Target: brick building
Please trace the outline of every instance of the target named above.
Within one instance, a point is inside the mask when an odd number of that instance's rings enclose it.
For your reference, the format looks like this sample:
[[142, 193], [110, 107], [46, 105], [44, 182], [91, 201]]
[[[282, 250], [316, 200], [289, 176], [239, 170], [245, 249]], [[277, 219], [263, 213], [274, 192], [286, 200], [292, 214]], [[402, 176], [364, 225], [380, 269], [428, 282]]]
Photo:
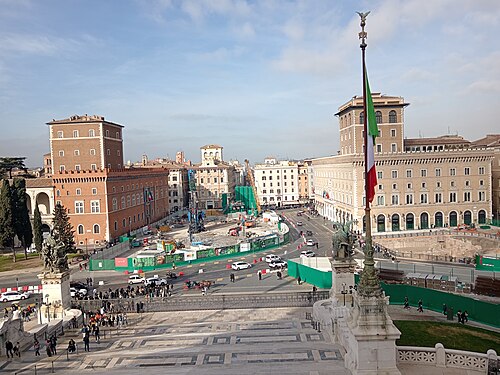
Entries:
[[67, 119], [48, 122], [50, 145], [50, 161], [45, 157], [44, 165], [50, 165], [52, 170], [52, 183], [54, 191], [54, 204], [60, 203], [67, 209], [71, 223], [74, 227], [77, 246], [89, 248], [117, 238], [122, 235], [152, 224], [164, 218], [169, 213], [168, 194], [168, 170], [160, 168], [125, 169], [123, 159], [123, 126], [106, 120], [101, 116], [84, 116], [71, 116]]

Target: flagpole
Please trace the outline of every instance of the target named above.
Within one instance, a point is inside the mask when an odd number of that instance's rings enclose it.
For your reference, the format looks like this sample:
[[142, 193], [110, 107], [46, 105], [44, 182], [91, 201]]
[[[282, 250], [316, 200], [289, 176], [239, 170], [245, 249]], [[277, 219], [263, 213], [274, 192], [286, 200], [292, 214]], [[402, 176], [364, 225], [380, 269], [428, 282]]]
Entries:
[[367, 32], [365, 32], [364, 28], [366, 24], [366, 18], [370, 12], [362, 13], [358, 12], [361, 19], [361, 32], [358, 34], [361, 41], [360, 46], [362, 53], [362, 66], [363, 88], [363, 105], [364, 121], [363, 125], [364, 133], [364, 160], [365, 194], [365, 251], [364, 266], [358, 286], [358, 293], [365, 296], [379, 296], [382, 292], [377, 274], [374, 265], [371, 228], [371, 214], [369, 196], [368, 171], [368, 137], [370, 136], [368, 130], [367, 92], [367, 84], [365, 56]]

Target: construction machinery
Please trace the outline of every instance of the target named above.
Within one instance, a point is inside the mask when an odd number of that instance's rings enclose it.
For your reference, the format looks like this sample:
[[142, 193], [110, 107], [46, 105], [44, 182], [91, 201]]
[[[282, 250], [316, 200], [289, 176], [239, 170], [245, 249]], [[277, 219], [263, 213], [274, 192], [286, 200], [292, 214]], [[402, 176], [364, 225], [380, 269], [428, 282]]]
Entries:
[[259, 200], [257, 193], [257, 191], [253, 174], [249, 164], [249, 160], [245, 159], [246, 170], [247, 178], [252, 188], [253, 193], [257, 210], [257, 212], [255, 216], [259, 215], [261, 211], [261, 208]]

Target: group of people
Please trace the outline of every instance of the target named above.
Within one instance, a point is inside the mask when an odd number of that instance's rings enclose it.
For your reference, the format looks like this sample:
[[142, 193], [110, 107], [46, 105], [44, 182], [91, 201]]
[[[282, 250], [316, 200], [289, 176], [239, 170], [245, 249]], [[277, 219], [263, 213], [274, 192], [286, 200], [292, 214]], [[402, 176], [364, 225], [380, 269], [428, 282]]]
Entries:
[[[410, 307], [409, 300], [407, 296], [405, 296], [403, 305], [404, 309], [410, 309]], [[423, 303], [422, 299], [419, 299], [418, 304], [417, 311], [423, 313]]]
[[141, 285], [136, 287], [129, 285], [125, 288], [118, 288], [114, 289], [110, 288], [106, 291], [99, 291], [94, 288], [90, 294], [82, 298], [85, 299], [89, 299], [93, 300], [97, 299], [101, 300], [114, 299], [125, 299], [134, 298], [139, 296], [143, 296], [151, 298], [156, 297], [164, 297], [171, 296], [173, 289], [173, 285], [169, 283], [165, 285]]
[[[467, 321], [468, 323], [468, 314], [467, 310], [462, 311], [458, 309], [457, 314], [458, 323], [465, 324]], [[445, 304], [443, 304], [443, 314], [446, 315], [450, 314], [453, 315], [453, 306], [449, 312], [447, 305]]]
[[18, 342], [17, 341], [15, 345], [9, 340], [8, 339], [5, 343], [5, 346], [7, 358], [14, 358], [14, 356], [21, 357], [20, 348], [20, 343]]
[[20, 305], [13, 303], [10, 309], [6, 307], [4, 309], [4, 318], [8, 318], [10, 313], [16, 311], [20, 311], [20, 314], [23, 320], [23, 321], [28, 322], [26, 321], [31, 321], [31, 316], [34, 315], [36, 316], [37, 308], [34, 306], [29, 305], [23, 308], [19, 306]]

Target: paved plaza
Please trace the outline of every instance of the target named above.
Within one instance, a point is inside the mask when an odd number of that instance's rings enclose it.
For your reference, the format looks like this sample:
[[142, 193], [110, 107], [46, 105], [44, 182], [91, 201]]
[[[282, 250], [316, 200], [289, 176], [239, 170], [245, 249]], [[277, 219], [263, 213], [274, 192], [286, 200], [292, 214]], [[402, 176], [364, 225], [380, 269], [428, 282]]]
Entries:
[[[137, 374], [146, 371], [148, 375], [161, 374], [297, 374], [349, 374], [344, 365], [342, 348], [328, 341], [323, 333], [315, 330], [305, 315], [313, 310], [309, 308], [274, 308], [268, 309], [214, 310], [129, 314], [129, 325], [119, 329], [101, 328], [101, 343], [91, 342], [89, 354], [83, 351], [82, 334], [75, 330], [69, 331], [58, 340], [58, 355], [48, 358], [42, 349], [41, 357], [35, 357], [32, 349], [23, 352], [21, 357], [7, 362], [4, 356], [0, 362], [0, 373], [36, 374], [44, 374], [59, 373], [103, 374], [113, 372], [117, 374]], [[418, 313], [415, 309], [405, 310], [400, 306], [390, 306], [390, 315], [394, 319], [446, 321], [442, 314], [429, 311]], [[435, 374], [472, 375], [480, 372], [426, 366], [400, 365], [401, 374]], [[78, 353], [67, 355], [66, 348], [70, 337], [78, 343]], [[31, 322], [26, 325], [33, 327], [35, 323]]]

